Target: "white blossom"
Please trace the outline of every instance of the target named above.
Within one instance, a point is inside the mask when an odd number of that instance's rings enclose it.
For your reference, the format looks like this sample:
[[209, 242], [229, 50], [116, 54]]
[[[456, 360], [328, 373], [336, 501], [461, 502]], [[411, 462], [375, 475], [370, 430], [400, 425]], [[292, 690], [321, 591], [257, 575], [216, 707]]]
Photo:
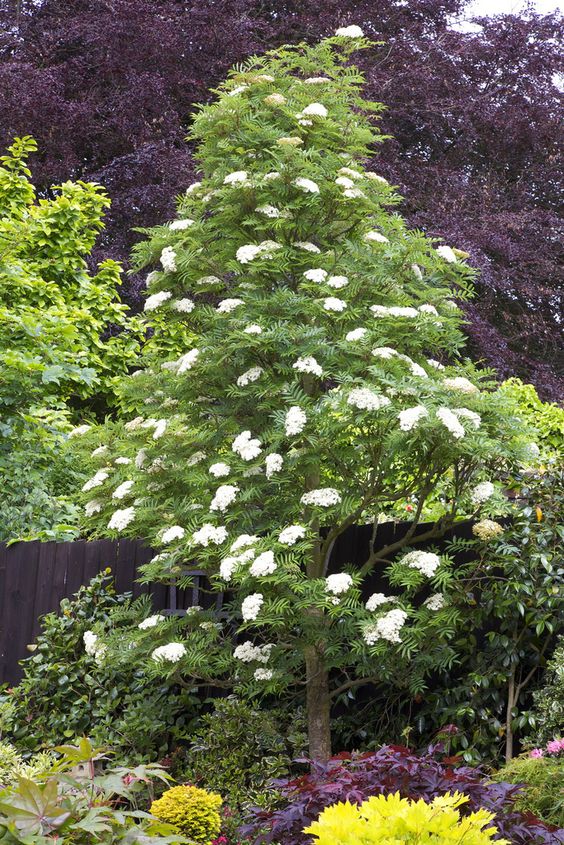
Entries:
[[138, 416], [133, 419], [127, 422], [124, 427], [128, 431], [133, 431], [143, 426], [144, 419], [142, 416]]
[[83, 641], [85, 649], [86, 654], [90, 656], [95, 656], [98, 637], [94, 632], [89, 630], [84, 632], [83, 637]]
[[304, 493], [300, 499], [301, 503], [307, 506], [312, 505], [322, 507], [328, 507], [341, 503], [341, 498], [340, 494], [335, 488], [320, 488]]
[[332, 81], [327, 77], [309, 77], [301, 81], [305, 84], [321, 84]]
[[269, 105], [284, 105], [287, 101], [286, 97], [279, 93], [276, 92], [264, 97], [263, 102]]
[[236, 257], [239, 262], [243, 264], [248, 263], [260, 256], [267, 258], [272, 258], [272, 253], [278, 249], [282, 248], [281, 244], [271, 240], [267, 240], [257, 244], [249, 244], [241, 246], [236, 253]]
[[195, 221], [191, 219], [181, 219], [173, 221], [169, 225], [170, 230], [184, 230], [188, 228], [193, 225], [194, 225]]
[[166, 617], [160, 614], [156, 614], [143, 619], [138, 625], [139, 630], [147, 630], [157, 626], [160, 622], [164, 621]]
[[273, 552], [269, 550], [258, 555], [251, 565], [249, 572], [254, 577], [262, 577], [270, 575], [276, 571], [277, 567]]
[[352, 188], [348, 188], [343, 191], [343, 197], [350, 199], [354, 199], [363, 198], [367, 195], [358, 187], [354, 187]]
[[208, 547], [210, 543], [216, 545], [220, 545], [227, 539], [228, 533], [225, 527], [221, 526], [217, 527], [209, 523], [205, 523], [201, 528], [192, 534], [192, 542], [198, 545]]
[[200, 353], [198, 349], [193, 349], [180, 357], [175, 363], [176, 371], [178, 376], [191, 369], [198, 359]]
[[258, 537], [254, 535], [242, 534], [233, 542], [230, 548], [232, 552], [234, 552], [242, 548], [245, 548], [254, 545], [258, 542]]
[[187, 466], [195, 466], [206, 458], [206, 453], [202, 451], [196, 451], [187, 461]]
[[367, 388], [357, 388], [350, 391], [347, 403], [361, 410], [378, 410], [390, 404], [390, 400], [386, 397], [375, 393]]
[[247, 171], [236, 171], [226, 175], [222, 184], [229, 185], [245, 184], [248, 180], [248, 175]]
[[346, 593], [352, 585], [353, 581], [351, 576], [347, 573], [338, 573], [327, 576], [325, 580], [325, 591], [337, 596]]
[[254, 673], [254, 679], [258, 681], [268, 681], [272, 679], [273, 675], [273, 671], [268, 669], [262, 668], [257, 668]]
[[154, 429], [153, 435], [152, 436], [154, 440], [158, 439], [163, 436], [164, 432], [166, 431], [167, 425], [167, 419], [159, 419], [156, 423]]
[[364, 240], [368, 242], [389, 243], [389, 239], [379, 232], [374, 230], [372, 230], [364, 234]]
[[303, 275], [307, 280], [318, 283], [323, 283], [326, 279], [328, 275], [327, 271], [321, 268], [314, 268], [316, 269], [311, 269], [304, 272]]
[[160, 291], [148, 297], [145, 301], [144, 307], [144, 311], [149, 312], [156, 310], [160, 306], [169, 299], [170, 299], [172, 295], [170, 291]]
[[393, 596], [387, 596], [382, 593], [373, 593], [366, 602], [365, 606], [368, 611], [374, 611], [381, 605], [389, 603], [393, 603], [397, 601], [397, 597]]
[[90, 430], [91, 426], [87, 424], [83, 424], [74, 428], [68, 433], [68, 437], [71, 438], [84, 434]]
[[415, 263], [411, 265], [411, 269], [416, 277], [420, 282], [423, 278], [423, 274], [419, 266]]
[[256, 619], [264, 602], [264, 596], [260, 593], [255, 593], [248, 596], [243, 600], [241, 608], [242, 616], [244, 621], [252, 621]]
[[305, 107], [300, 114], [307, 117], [311, 116], [323, 118], [327, 117], [328, 113], [327, 109], [324, 105], [320, 103], [314, 102]]
[[[96, 457], [104, 455], [108, 450], [108, 446], [104, 444], [102, 444], [91, 452], [91, 457]], [[127, 423], [125, 427], [127, 430]]]
[[293, 181], [293, 185], [301, 190], [306, 193], [319, 193], [319, 186], [313, 181], [309, 179], [302, 177], [298, 177]]
[[233, 656], [237, 659], [245, 663], [254, 662], [267, 663], [270, 657], [270, 653], [273, 647], [273, 644], [266, 644], [262, 646], [256, 646], [251, 641], [247, 641], [239, 645], [234, 649]]
[[108, 523], [108, 529], [120, 531], [126, 528], [135, 518], [135, 507], [129, 507], [124, 509], [118, 510], [113, 513]]
[[269, 480], [274, 474], [279, 473], [283, 466], [283, 459], [281, 455], [276, 453], [272, 453], [267, 456], [265, 460], [266, 466], [266, 476]]
[[229, 313], [236, 309], [239, 306], [243, 304], [243, 300], [235, 298], [229, 298], [220, 301], [216, 309], [218, 313]]
[[134, 481], [128, 480], [119, 485], [112, 493], [112, 498], [116, 499], [120, 499], [124, 498], [129, 494], [131, 490], [134, 485]]
[[196, 181], [186, 189], [186, 194], [189, 195], [195, 192], [196, 191], [201, 187], [202, 183], [201, 181]]
[[260, 325], [256, 324], [248, 324], [243, 331], [247, 334], [260, 334], [262, 333], [262, 329]]
[[278, 540], [281, 544], [291, 546], [295, 544], [299, 539], [303, 539], [306, 534], [306, 529], [300, 525], [291, 525], [281, 531], [279, 535]]
[[273, 171], [266, 173], [263, 177], [263, 181], [269, 182], [272, 181], [276, 180], [280, 178], [280, 173], [277, 171]]
[[328, 297], [324, 299], [323, 304], [324, 309], [331, 312], [341, 312], [345, 310], [347, 306], [346, 302], [338, 298], [334, 297]]
[[383, 177], [371, 171], [366, 171], [364, 175], [370, 180], [388, 185], [388, 181]]
[[158, 271], [152, 271], [147, 275], [146, 280], [146, 288], [148, 289], [152, 283], [156, 281], [159, 277], [160, 275]]
[[232, 444], [232, 450], [240, 456], [243, 460], [248, 461], [252, 460], [257, 457], [262, 452], [261, 443], [259, 439], [251, 437], [251, 432], [246, 430], [236, 437]]
[[400, 563], [414, 569], [416, 569], [428, 577], [433, 577], [440, 564], [440, 560], [439, 556], [433, 553], [420, 550], [415, 550], [405, 555], [401, 558]]
[[474, 393], [478, 392], [478, 388], [468, 379], [466, 377], [459, 376], [455, 377], [448, 377], [443, 380], [443, 384], [446, 388], [459, 391], [465, 393]]
[[449, 431], [455, 439], [460, 439], [464, 437], [465, 431], [458, 418], [448, 407], [440, 407], [436, 412], [436, 416], [440, 421]]
[[293, 364], [293, 368], [299, 372], [312, 374], [321, 377], [323, 373], [322, 368], [313, 356], [307, 356], [309, 357], [298, 358], [296, 362]]
[[392, 306], [374, 305], [369, 308], [375, 316], [393, 316], [400, 317], [415, 318], [419, 316], [418, 310], [409, 306]]
[[161, 535], [160, 540], [163, 544], [168, 544], [178, 539], [182, 539], [185, 535], [185, 529], [180, 526], [176, 525], [162, 531]]
[[85, 514], [88, 518], [95, 514], [101, 512], [103, 504], [100, 500], [94, 499], [86, 504], [84, 508]]
[[256, 208], [255, 211], [269, 218], [276, 218], [280, 217], [281, 213], [277, 208], [269, 204], [265, 204]]
[[183, 298], [172, 303], [172, 308], [177, 311], [181, 313], [189, 313], [193, 311], [195, 307], [195, 303], [191, 299], [187, 298]]
[[162, 251], [160, 258], [160, 262], [165, 272], [175, 272], [177, 268], [176, 265], [176, 254], [175, 250], [171, 247], [165, 247]]
[[336, 30], [335, 35], [337, 36], [351, 38], [360, 38], [364, 36], [364, 32], [359, 26], [355, 25], [350, 25], [346, 27], [341, 27]]
[[217, 490], [210, 505], [210, 511], [216, 511], [225, 512], [235, 499], [239, 491], [239, 487], [232, 485], [221, 485]]
[[118, 465], [127, 465], [131, 463], [131, 459], [127, 457], [122, 456], [115, 459], [114, 463]]
[[229, 475], [230, 471], [230, 466], [223, 462], [219, 462], [211, 465], [209, 469], [209, 473], [216, 477], [223, 477]]
[[400, 632], [404, 625], [407, 619], [407, 613], [399, 609], [393, 609], [381, 617], [372, 625], [366, 628], [364, 632], [364, 639], [368, 646], [373, 645], [378, 639], [384, 639], [393, 643], [400, 643], [401, 639]]
[[486, 502], [495, 492], [495, 487], [490, 481], [484, 481], [475, 486], [471, 492], [471, 500], [474, 505], [480, 505]]
[[442, 245], [437, 247], [436, 251], [439, 256], [449, 263], [457, 263], [457, 259], [455, 254], [450, 246]]
[[398, 417], [400, 424], [400, 429], [403, 431], [410, 431], [417, 426], [420, 420], [428, 416], [428, 411], [424, 406], [421, 405], [403, 410], [399, 413]]
[[307, 417], [305, 412], [298, 406], [292, 406], [286, 414], [285, 421], [285, 432], [287, 436], [294, 436], [300, 434], [303, 430], [307, 422]]
[[457, 417], [467, 420], [473, 425], [475, 429], [479, 429], [481, 425], [481, 416], [477, 413], [466, 408], [457, 408], [453, 409], [453, 413], [457, 415]]
[[445, 369], [444, 365], [434, 359], [427, 359], [427, 363], [434, 368], [438, 370], [443, 370]]
[[341, 289], [345, 287], [349, 282], [348, 277], [340, 275], [330, 276], [327, 280], [327, 285], [334, 289]]
[[425, 313], [432, 314], [436, 316], [438, 316], [438, 312], [435, 306], [434, 306], [430, 304], [423, 304], [418, 307], [418, 309], [421, 313]]
[[250, 87], [246, 84], [241, 84], [232, 89], [228, 92], [227, 91], [227, 96], [236, 96], [240, 94], [249, 88]]
[[423, 603], [426, 608], [432, 611], [436, 611], [442, 609], [445, 605], [445, 601], [444, 596], [440, 593], [435, 593], [425, 600]]
[[137, 453], [135, 459], [135, 465], [137, 469], [141, 469], [146, 461], [147, 455], [147, 451], [142, 448]]
[[[418, 364], [410, 359], [409, 362], [411, 371], [413, 375], [424, 378], [428, 378], [427, 374], [423, 367]], [[401, 357], [408, 358], [403, 356]]]
[[346, 341], [352, 342], [363, 339], [368, 333], [368, 330], [365, 328], [358, 328], [353, 330], [349, 331], [345, 337]]
[[346, 176], [340, 176], [335, 179], [335, 183], [341, 187], [346, 188], [354, 188], [354, 181]]
[[246, 386], [250, 383], [257, 381], [260, 377], [264, 371], [262, 367], [253, 367], [247, 371], [237, 378], [237, 384], [240, 388]]
[[202, 277], [196, 281], [196, 284], [200, 286], [206, 285], [206, 286], [210, 285], [215, 286], [222, 283], [222, 281], [219, 277], [212, 275]]
[[397, 351], [395, 349], [388, 347], [378, 347], [373, 349], [371, 354], [376, 357], [379, 357], [383, 359], [390, 359], [398, 355]]
[[322, 251], [314, 244], [310, 242], [299, 242], [294, 242], [293, 246], [302, 250], [313, 253], [318, 254]]
[[151, 654], [152, 659], [157, 662], [162, 662], [177, 663], [186, 655], [186, 647], [181, 643], [172, 642], [158, 647]]
[[109, 477], [109, 473], [104, 470], [98, 470], [92, 478], [87, 481], [82, 487], [82, 492], [87, 492], [92, 489], [96, 487], [101, 486], [105, 480]]

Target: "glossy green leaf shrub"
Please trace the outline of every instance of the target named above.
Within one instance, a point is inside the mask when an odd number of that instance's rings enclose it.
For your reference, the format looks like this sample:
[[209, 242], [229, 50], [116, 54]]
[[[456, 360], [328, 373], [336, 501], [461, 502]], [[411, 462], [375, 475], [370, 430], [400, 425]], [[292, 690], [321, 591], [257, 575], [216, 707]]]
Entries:
[[222, 802], [221, 795], [188, 785], [181, 785], [169, 789], [157, 800], [153, 802], [150, 809], [152, 814], [163, 821], [173, 826], [183, 833], [192, 841], [201, 845], [211, 845], [211, 841], [220, 834], [221, 820], [219, 812]]
[[[458, 808], [469, 799], [458, 793], [435, 798], [431, 803], [404, 799], [397, 794], [373, 796], [359, 805], [347, 802], [332, 805], [322, 812], [318, 820], [303, 831], [312, 835], [315, 845], [377, 845], [398, 845], [402, 843], [417, 845], [422, 842], [432, 845], [486, 845], [492, 841], [497, 829], [491, 825], [493, 814], [481, 809], [465, 817], [461, 816]], [[498, 845], [510, 845], [507, 840], [497, 839]]]
[[533, 709], [534, 729], [529, 737], [529, 744], [543, 745], [564, 732], [564, 636], [560, 636], [553, 654], [547, 665], [542, 686], [533, 693], [534, 703]]
[[539, 446], [564, 455], [564, 409], [555, 403], [543, 402], [539, 397], [533, 385], [523, 383], [519, 378], [511, 378], [501, 384], [500, 389], [511, 401], [517, 403], [521, 416], [532, 426], [537, 430]]
[[539, 757], [532, 757], [528, 754], [520, 756], [514, 759], [493, 776], [495, 780], [524, 785], [516, 801], [515, 808], [523, 813], [528, 812], [532, 813], [546, 823], [554, 825], [559, 828], [564, 829], [564, 753], [560, 756], [553, 756], [546, 754]]

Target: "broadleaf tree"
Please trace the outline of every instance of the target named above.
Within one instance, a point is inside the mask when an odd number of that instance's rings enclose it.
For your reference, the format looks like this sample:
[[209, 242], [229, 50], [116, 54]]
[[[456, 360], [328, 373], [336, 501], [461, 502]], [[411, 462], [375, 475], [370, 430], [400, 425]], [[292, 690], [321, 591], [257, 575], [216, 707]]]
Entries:
[[[132, 642], [131, 659], [150, 659], [156, 673], [171, 672], [193, 684], [233, 685], [250, 694], [305, 687], [311, 757], [324, 760], [329, 754], [331, 700], [360, 684], [408, 672], [419, 654], [427, 671], [453, 657], [447, 646], [457, 627], [458, 611], [448, 598], [454, 568], [448, 557], [417, 549], [417, 543], [439, 537], [462, 516], [503, 509], [502, 478], [515, 454], [511, 406], [486, 373], [463, 359], [462, 311], [456, 303], [470, 295], [472, 274], [461, 252], [408, 229], [394, 208], [400, 199], [385, 180], [363, 166], [382, 139], [374, 125], [380, 106], [361, 99], [362, 75], [350, 62], [355, 50], [374, 48], [354, 25], [314, 46], [284, 47], [233, 70], [213, 102], [199, 110], [192, 125], [202, 177], [180, 197], [177, 220], [152, 229], [135, 254], [138, 266], [156, 266], [149, 275], [145, 313], [188, 327], [195, 340], [178, 358], [156, 360], [127, 380], [125, 403], [139, 412], [125, 424], [96, 432], [93, 477], [85, 484], [87, 516], [95, 533], [142, 536], [161, 550], [147, 566], [144, 576], [165, 581], [180, 576], [188, 561], [197, 561], [216, 589], [231, 591], [237, 646], [231, 629], [199, 609], [173, 622], [156, 616], [142, 625]], [[374, 527], [362, 563], [329, 571], [332, 545], [351, 524], [368, 522]], [[401, 539], [383, 548], [377, 530], [399, 503], [412, 502], [412, 526]], [[388, 574], [389, 593], [366, 596], [365, 581], [376, 571]], [[416, 527], [430, 511], [436, 518], [417, 538]]]

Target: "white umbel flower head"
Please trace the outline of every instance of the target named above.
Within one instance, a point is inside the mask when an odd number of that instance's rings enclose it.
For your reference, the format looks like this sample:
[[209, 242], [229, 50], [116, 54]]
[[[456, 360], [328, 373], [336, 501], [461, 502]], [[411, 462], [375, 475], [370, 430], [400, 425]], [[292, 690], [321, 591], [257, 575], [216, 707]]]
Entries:
[[428, 609], [432, 611], [437, 611], [441, 609], [445, 606], [445, 601], [444, 596], [440, 593], [435, 593], [425, 600], [423, 604]]
[[306, 357], [300, 358], [293, 364], [293, 368], [299, 372], [312, 374], [320, 377], [324, 374], [322, 368], [313, 356]]
[[195, 221], [191, 219], [181, 219], [173, 221], [169, 225], [170, 230], [184, 230], [194, 225]]
[[108, 523], [107, 529], [120, 531], [124, 530], [135, 518], [135, 507], [129, 507], [124, 509], [118, 510], [113, 513]]
[[268, 204], [264, 204], [266, 205], [258, 206], [255, 210], [256, 212], [265, 216], [269, 218], [279, 218], [281, 215], [281, 211], [274, 206]]
[[166, 431], [167, 425], [167, 420], [163, 418], [156, 421], [153, 433], [152, 438], [156, 440], [163, 436], [164, 432]]
[[457, 258], [451, 247], [446, 245], [442, 245], [437, 247], [436, 251], [439, 256], [449, 263], [457, 263]]
[[177, 375], [180, 375], [189, 370], [192, 369], [198, 358], [200, 353], [198, 349], [193, 349], [183, 355], [173, 364]]
[[209, 469], [209, 473], [215, 477], [224, 477], [230, 474], [230, 466], [223, 462], [218, 462], [211, 465]]
[[201, 545], [207, 547], [211, 544], [216, 545], [220, 545], [227, 539], [228, 533], [225, 527], [221, 526], [216, 527], [209, 523], [206, 523], [198, 530], [192, 534], [192, 542], [197, 545]]
[[375, 393], [367, 388], [357, 388], [350, 391], [347, 401], [348, 404], [353, 406], [360, 410], [376, 411], [390, 404], [390, 400], [386, 397]]
[[368, 330], [365, 328], [359, 328], [349, 331], [345, 337], [345, 340], [349, 342], [354, 342], [362, 339], [368, 334]]
[[443, 384], [447, 389], [456, 390], [465, 393], [477, 393], [478, 389], [467, 377], [458, 376], [456, 377], [448, 377], [443, 380]]
[[180, 313], [191, 313], [195, 307], [195, 303], [191, 299], [187, 298], [183, 298], [172, 303], [172, 308]]
[[262, 577], [270, 575], [276, 571], [277, 567], [273, 552], [269, 550], [258, 555], [253, 562], [249, 571], [251, 576], [256, 577]]
[[364, 32], [359, 26], [355, 25], [350, 25], [346, 27], [340, 27], [335, 31], [335, 35], [339, 37], [354, 38], [360, 38], [364, 36]]
[[488, 481], [484, 481], [475, 486], [471, 492], [471, 500], [474, 505], [480, 505], [486, 502], [494, 494], [495, 490], [494, 484]]
[[274, 674], [272, 670], [263, 668], [262, 667], [256, 669], [253, 676], [255, 680], [260, 681], [268, 681], [272, 679]]
[[334, 289], [341, 289], [347, 286], [349, 281], [348, 277], [340, 275], [330, 276], [327, 280], [327, 285]]
[[313, 181], [309, 179], [302, 177], [298, 177], [293, 181], [293, 185], [298, 188], [305, 193], [319, 193], [319, 186]]
[[272, 453], [267, 456], [265, 460], [266, 466], [266, 476], [269, 480], [274, 474], [280, 472], [283, 466], [283, 459], [281, 455], [276, 453]]
[[230, 548], [231, 552], [235, 552], [242, 548], [247, 548], [254, 545], [258, 542], [258, 537], [254, 535], [243, 534], [236, 538], [233, 542]]
[[459, 408], [453, 409], [453, 413], [459, 418], [462, 418], [463, 421], [466, 420], [476, 429], [479, 429], [481, 425], [481, 416], [477, 413], [466, 408]]
[[159, 646], [152, 652], [151, 656], [154, 661], [160, 663], [160, 662], [177, 663], [186, 655], [186, 647], [181, 643], [172, 642], [165, 645]]
[[129, 494], [131, 490], [134, 485], [134, 481], [129, 480], [124, 482], [115, 489], [112, 494], [112, 498], [116, 499], [120, 499], [124, 498]]
[[304, 272], [303, 275], [307, 280], [317, 283], [323, 283], [327, 279], [328, 273], [324, 269], [320, 268], [314, 268]]
[[301, 112], [301, 116], [308, 117], [312, 116], [315, 117], [326, 118], [328, 114], [328, 110], [324, 105], [320, 103], [314, 102], [305, 107]]
[[329, 507], [339, 504], [341, 501], [341, 495], [335, 488], [320, 488], [315, 490], [309, 491], [303, 494], [300, 500], [301, 503], [307, 506]]
[[234, 649], [233, 656], [237, 659], [245, 663], [254, 662], [267, 663], [270, 657], [270, 653], [273, 647], [273, 644], [268, 644], [261, 646], [256, 646], [251, 641], [247, 641], [239, 645]]
[[347, 306], [346, 302], [338, 298], [334, 297], [326, 297], [323, 302], [323, 306], [326, 311], [333, 312], [341, 312], [345, 310]]
[[238, 307], [243, 304], [243, 300], [235, 298], [230, 298], [219, 301], [216, 311], [219, 313], [230, 313]]
[[381, 638], [393, 643], [401, 643], [401, 638], [400, 633], [407, 619], [407, 613], [399, 609], [393, 609], [381, 617], [372, 625], [366, 628], [364, 632], [364, 639], [368, 646], [373, 645]]
[[97, 499], [93, 499], [87, 503], [84, 507], [85, 516], [90, 517], [95, 514], [101, 512], [103, 505], [102, 501]]
[[96, 487], [101, 486], [104, 482], [109, 477], [109, 473], [105, 470], [98, 470], [92, 478], [87, 481], [81, 488], [83, 492], [87, 492], [92, 489]]
[[282, 530], [279, 535], [278, 540], [281, 544], [291, 546], [295, 544], [299, 539], [303, 539], [306, 534], [306, 529], [300, 525], [292, 525]]
[[251, 432], [247, 430], [243, 432], [235, 438], [232, 444], [232, 450], [244, 460], [249, 461], [257, 457], [262, 452], [261, 443], [259, 439], [251, 437]]
[[397, 598], [394, 596], [387, 596], [382, 593], [373, 593], [366, 602], [365, 606], [367, 610], [371, 612], [377, 610], [377, 608], [384, 604], [397, 602]]
[[253, 367], [247, 371], [237, 378], [237, 386], [242, 387], [246, 386], [250, 383], [257, 381], [260, 377], [264, 371], [262, 367]]
[[351, 576], [347, 573], [337, 573], [328, 576], [325, 580], [325, 591], [336, 596], [346, 593], [352, 585], [353, 581]]
[[147, 630], [157, 626], [160, 622], [164, 621], [166, 617], [160, 614], [156, 614], [143, 619], [138, 625], [139, 630]]
[[71, 438], [84, 434], [90, 430], [91, 426], [87, 424], [83, 424], [74, 428], [68, 433], [68, 437]]
[[458, 418], [458, 416], [446, 407], [441, 407], [436, 412], [436, 417], [447, 429], [451, 433], [455, 439], [462, 439], [465, 435], [465, 431]]
[[417, 570], [427, 577], [433, 577], [440, 565], [440, 560], [439, 556], [433, 553], [419, 550], [415, 550], [405, 555], [401, 558], [400, 563], [409, 567]]
[[316, 254], [319, 254], [322, 250], [314, 244], [310, 242], [299, 242], [294, 242], [293, 246], [302, 250]]
[[285, 421], [285, 432], [287, 436], [294, 436], [300, 434], [303, 430], [307, 422], [307, 417], [305, 412], [298, 406], [292, 406], [286, 414]]
[[389, 243], [389, 239], [379, 232], [374, 230], [372, 230], [364, 234], [364, 240], [370, 243]]
[[234, 502], [239, 491], [239, 487], [232, 485], [221, 485], [217, 490], [210, 505], [210, 511], [216, 511], [225, 512], [230, 505]]
[[145, 312], [151, 312], [155, 310], [172, 297], [172, 293], [169, 291], [160, 291], [150, 296], [145, 300], [144, 309]]
[[165, 272], [175, 272], [177, 268], [176, 265], [176, 254], [175, 250], [171, 247], [165, 247], [162, 251], [160, 258], [160, 262]]
[[160, 537], [161, 543], [166, 545], [175, 541], [181, 539], [185, 536], [185, 529], [180, 526], [176, 525], [170, 527], [162, 532]]
[[241, 608], [242, 616], [244, 621], [252, 621], [256, 619], [264, 602], [264, 596], [260, 593], [255, 593], [248, 596], [243, 600]]
[[256, 324], [250, 324], [243, 330], [245, 334], [255, 335], [262, 334], [262, 329], [260, 325]]
[[223, 184], [228, 185], [239, 185], [244, 184], [248, 182], [248, 175], [247, 171], [236, 171], [226, 175], [223, 181]]
[[403, 431], [410, 431], [417, 426], [421, 419], [429, 416], [427, 409], [423, 405], [413, 407], [404, 410], [399, 413], [398, 417], [400, 424], [400, 429]]

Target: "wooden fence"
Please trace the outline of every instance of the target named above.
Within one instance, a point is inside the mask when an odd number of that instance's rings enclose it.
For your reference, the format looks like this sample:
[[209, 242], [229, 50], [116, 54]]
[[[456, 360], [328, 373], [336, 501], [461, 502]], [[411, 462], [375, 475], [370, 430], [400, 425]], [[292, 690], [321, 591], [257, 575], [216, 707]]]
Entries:
[[[0, 683], [16, 683], [21, 676], [19, 661], [29, 655], [28, 647], [39, 633], [41, 616], [57, 610], [62, 599], [72, 597], [82, 584], [87, 584], [97, 574], [107, 568], [111, 568], [117, 592], [132, 592], [134, 597], [147, 592], [151, 593], [154, 610], [181, 613], [188, 607], [198, 604], [209, 606], [211, 597], [207, 594], [203, 602], [204, 573], [196, 569], [191, 570], [193, 588], [182, 590], [160, 584], [142, 585], [137, 582], [139, 567], [152, 558], [153, 552], [140, 542], [126, 539], [117, 541], [111, 540], [63, 542], [21, 542], [8, 547], [0, 543]], [[362, 563], [366, 558], [371, 536], [371, 526], [353, 526], [337, 540], [331, 555], [330, 572], [340, 571], [347, 564]], [[378, 528], [378, 548], [383, 547], [403, 536], [411, 523], [386, 523]], [[381, 573], [375, 573], [366, 585], [367, 592], [387, 589], [387, 584]], [[471, 526], [466, 522], [456, 527], [456, 537], [471, 537]], [[220, 610], [223, 599], [221, 594], [215, 599], [216, 609]], [[429, 526], [419, 525], [416, 534], [423, 533]], [[454, 536], [451, 532], [441, 541], [441, 545]], [[430, 544], [423, 543], [418, 547], [425, 548]]]

